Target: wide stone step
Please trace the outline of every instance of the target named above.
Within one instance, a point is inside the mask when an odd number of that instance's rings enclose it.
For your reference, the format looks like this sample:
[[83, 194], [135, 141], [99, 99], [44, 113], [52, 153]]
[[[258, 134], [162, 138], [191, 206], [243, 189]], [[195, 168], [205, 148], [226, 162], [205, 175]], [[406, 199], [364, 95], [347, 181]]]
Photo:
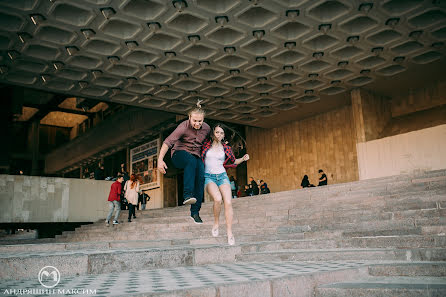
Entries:
[[[352, 280], [359, 277], [367, 277], [367, 267], [361, 262], [341, 262], [332, 261], [324, 263], [272, 262], [268, 263], [234, 263], [203, 265], [191, 267], [177, 267], [166, 269], [149, 269], [127, 272], [119, 272], [91, 275], [68, 276], [65, 270], [59, 269], [62, 278], [56, 289], [65, 295], [83, 294], [81, 290], [88, 290], [88, 295], [107, 296], [177, 296], [226, 297], [240, 296], [249, 297], [313, 296], [315, 287], [331, 282]], [[34, 275], [31, 279], [21, 281], [19, 288], [16, 281], [2, 281], [2, 289], [29, 289], [43, 288]], [[17, 294], [8, 294], [4, 296], [12, 296]]]
[[[440, 190], [436, 189], [435, 190], [419, 189], [412, 191], [410, 189], [406, 189], [400, 193], [375, 193], [366, 191], [364, 195], [361, 195], [356, 192], [352, 192], [350, 195], [342, 194], [334, 195], [331, 193], [324, 194], [319, 197], [298, 197], [288, 194], [276, 193], [281, 196], [271, 197], [254, 196], [254, 198], [246, 198], [234, 199], [233, 202], [234, 209], [241, 208], [247, 209], [247, 207], [257, 210], [293, 209], [302, 209], [315, 207], [320, 208], [326, 206], [338, 207], [341, 209], [345, 206], [364, 203], [369, 205], [376, 200], [381, 201], [398, 201], [398, 199], [418, 198], [430, 201], [434, 200], [429, 196], [441, 195], [435, 199], [440, 200], [444, 200], [444, 198], [441, 194], [445, 192], [446, 186]], [[246, 199], [250, 199], [248, 203], [237, 202]]]
[[0, 266], [9, 268], [0, 270], [0, 279], [21, 279], [35, 277], [43, 266], [53, 266], [58, 268], [63, 275], [70, 276], [92, 274], [98, 274], [116, 272], [136, 271], [147, 269], [200, 265], [215, 263], [231, 263], [235, 262], [235, 255], [240, 253], [240, 249], [239, 245], [231, 246], [225, 245], [180, 246], [143, 248], [131, 248], [124, 246], [118, 248], [103, 250], [96, 248], [90, 249], [51, 251], [32, 251], [4, 253], [0, 254]]
[[131, 249], [136, 248], [146, 248], [167, 247], [179, 245], [187, 245], [191, 242], [188, 240], [156, 240], [150, 241], [150, 240], [118, 241], [99, 241], [72, 242], [67, 242], [61, 243], [57, 242], [51, 243], [39, 243], [15, 245], [6, 245], [0, 246], [0, 253], [9, 253], [32, 252], [66, 251], [87, 250], [103, 250], [129, 248]]
[[[265, 204], [240, 207], [233, 203], [235, 215], [241, 218], [249, 218], [251, 213], [254, 212], [261, 216], [300, 215], [307, 215], [314, 212], [319, 213], [324, 210], [329, 210], [333, 213], [341, 213], [347, 211], [374, 210], [379, 209], [390, 212], [398, 211], [424, 209], [434, 209], [439, 207], [439, 203], [446, 202], [446, 197], [444, 194], [424, 193], [412, 193], [395, 197], [391, 196], [387, 197], [377, 196], [371, 197], [366, 200], [353, 200], [348, 203], [341, 203], [338, 201], [332, 201], [322, 204], [321, 203], [305, 202], [300, 201], [285, 204], [277, 201], [273, 201], [274, 204], [270, 205]], [[173, 218], [168, 216], [162, 217], [157, 217], [151, 216], [150, 212], [146, 212], [141, 219], [148, 222], [162, 222], [167, 223], [173, 221], [178, 220], [178, 217], [189, 217], [188, 213], [179, 213]], [[204, 205], [200, 213], [201, 216], [208, 216], [212, 217], [212, 206]]]
[[[278, 197], [263, 197], [262, 195], [258, 196], [238, 198], [233, 200], [234, 209], [240, 208], [245, 209], [248, 205], [254, 209], [270, 209], [276, 207], [283, 209], [285, 205], [293, 207], [297, 207], [302, 206], [302, 200], [298, 199], [292, 199], [293, 197], [292, 193], [297, 193], [300, 191], [291, 191], [287, 192], [283, 192], [275, 193]], [[160, 218], [175, 217], [179, 215], [188, 215], [189, 208], [184, 206], [173, 208], [169, 211], [151, 210], [142, 212], [147, 216], [155, 218]], [[360, 195], [358, 197], [340, 196], [338, 195], [330, 198], [330, 193], [322, 196], [325, 201], [315, 201], [319, 197], [310, 197], [313, 199], [308, 198], [308, 202], [311, 202], [315, 206], [321, 206], [320, 202], [337, 202], [344, 198], [347, 200], [358, 201], [365, 200], [360, 198], [365, 198]], [[422, 193], [427, 197], [429, 193], [433, 194], [437, 191], [427, 191], [423, 188], [416, 191], [411, 191], [410, 189], [406, 189], [400, 194], [401, 198], [406, 198], [406, 196], [411, 195], [415, 197]], [[205, 214], [206, 210], [210, 215], [212, 211], [211, 202], [207, 202], [202, 205], [205, 206], [209, 204], [208, 210], [204, 206], [201, 212]], [[390, 192], [383, 196], [397, 197], [397, 194]], [[445, 185], [442, 190], [444, 194]], [[370, 190], [365, 192], [370, 194]], [[286, 203], [278, 203], [283, 201]], [[370, 197], [366, 198], [370, 200]], [[305, 206], [309, 206], [306, 203]]]
[[329, 284], [319, 286], [315, 291], [315, 297], [354, 297], [361, 296], [378, 297], [383, 297], [387, 296], [392, 297], [418, 297], [422, 296], [439, 297], [446, 296], [446, 279], [439, 277], [373, 277], [352, 281]]
[[[236, 236], [243, 235], [264, 235], [266, 239], [271, 233], [288, 234], [305, 232], [305, 238], [310, 239], [314, 239], [335, 238], [341, 236], [346, 238], [359, 237], [394, 236], [408, 235], [441, 234], [445, 232], [446, 228], [446, 217], [436, 217], [421, 219], [376, 220], [351, 223], [321, 225], [294, 225], [293, 221], [244, 224], [233, 224], [233, 231]], [[164, 240], [208, 237], [212, 226], [211, 222], [201, 225], [196, 225], [191, 222], [179, 225], [165, 226], [161, 225], [156, 228], [150, 225], [141, 224], [138, 222], [133, 222], [114, 226], [107, 227], [103, 225], [88, 231], [66, 232], [62, 235], [57, 237], [57, 242], [72, 241], [99, 240], [103, 241], [112, 240], [150, 240], [155, 239]], [[226, 228], [223, 223], [220, 227], [220, 234], [226, 235]]]
[[[424, 209], [420, 208], [414, 209], [409, 205], [403, 206], [408, 209], [389, 211], [384, 211], [384, 209], [376, 207], [371, 209], [356, 208], [343, 211], [337, 211], [329, 208], [329, 210], [321, 209], [308, 210], [303, 211], [297, 210], [271, 210], [263, 213], [256, 211], [256, 216], [252, 216], [249, 212], [235, 212], [234, 217], [234, 223], [242, 223], [246, 224], [259, 222], [263, 223], [268, 222], [285, 222], [288, 220], [292, 220], [294, 224], [307, 224], [310, 220], [316, 224], [332, 222], [353, 222], [373, 220], [394, 219], [402, 219], [407, 218], [420, 219], [436, 217], [445, 217], [446, 213], [446, 209], [438, 208], [436, 203], [430, 203], [427, 205], [423, 203], [418, 206], [429, 206], [430, 208]], [[160, 228], [176, 226], [188, 226], [192, 221], [188, 215], [171, 218], [162, 218], [160, 219], [140, 216], [129, 225], [121, 216], [121, 221], [124, 223], [122, 228], [143, 228], [140, 226], [148, 226], [145, 228]], [[94, 224], [86, 225], [76, 229], [76, 232], [100, 230], [104, 230], [105, 226], [104, 221], [100, 221]], [[201, 214], [204, 224], [213, 224], [213, 216], [209, 214]], [[220, 217], [220, 222], [224, 223], [224, 212]], [[70, 234], [69, 230], [66, 234]]]
[[248, 253], [243, 254], [236, 257], [238, 261], [249, 262], [284, 261], [316, 261], [339, 260], [389, 261], [446, 261], [446, 248], [419, 248], [403, 249], [381, 248], [366, 248], [362, 249], [358, 248], [351, 248], [349, 249], [296, 249], [272, 251]]
[[[360, 197], [343, 197], [352, 202], [347, 205], [349, 209], [345, 209], [345, 205], [340, 204], [339, 197], [325, 197], [325, 201], [311, 201], [309, 200], [305, 203], [299, 200], [291, 199], [292, 197], [283, 192], [277, 193], [278, 197], [274, 199], [267, 199], [261, 196], [239, 198], [233, 200], [233, 205], [236, 213], [240, 211], [240, 214], [246, 216], [244, 212], [248, 209], [261, 212], [264, 211], [268, 216], [268, 211], [294, 209], [297, 214], [300, 210], [314, 207], [317, 209], [335, 209], [338, 205], [340, 210], [348, 210], [358, 206], [354, 205], [359, 203], [359, 207], [365, 207], [360, 204], [365, 203], [369, 207], [377, 207], [371, 203], [375, 200], [381, 200], [381, 206], [391, 208], [393, 204], [387, 205], [382, 201], [388, 200], [395, 204], [399, 201], [404, 202], [405, 199], [412, 198], [416, 198], [420, 201], [415, 201], [408, 207], [430, 208], [435, 206], [428, 202], [441, 202], [446, 199], [444, 194], [446, 187], [436, 196], [434, 191], [427, 192], [423, 189], [415, 192], [410, 192], [406, 189], [404, 193], [399, 195], [391, 194], [387, 194], [388, 198], [384, 197], [367, 197], [365, 200]], [[182, 206], [174, 208], [161, 210], [155, 210], [139, 211], [138, 213], [144, 221], [145, 218], [156, 220], [156, 217], [163, 222], [175, 222], [180, 217], [189, 217], [189, 207]], [[203, 203], [201, 215], [212, 215], [212, 202]], [[121, 215], [122, 220], [128, 215], [124, 210]], [[328, 207], [322, 207], [321, 202], [328, 203]], [[81, 228], [89, 228], [88, 225]], [[403, 206], [408, 203], [402, 203]], [[293, 215], [292, 211], [290, 214]], [[284, 203], [279, 202], [284, 201]]]
[[[297, 225], [313, 223], [314, 224], [340, 223], [349, 222], [355, 223], [363, 221], [399, 219], [423, 219], [437, 217], [446, 217], [446, 209], [437, 208], [435, 203], [430, 205], [435, 207], [427, 209], [413, 209], [389, 211], [384, 212], [381, 208], [367, 209], [351, 209], [344, 211], [322, 210], [317, 210], [311, 211], [307, 210], [303, 212], [292, 210], [288, 212], [283, 210], [279, 211], [270, 211], [266, 213], [260, 213], [256, 212], [256, 216], [235, 212], [233, 222], [241, 224], [279, 222], [293, 221], [292, 223]], [[123, 226], [136, 226], [132, 228], [159, 228], [190, 225], [191, 221], [187, 215], [183, 217], [177, 217], [174, 221], [166, 218], [165, 220], [150, 218], [143, 218], [139, 217], [130, 224], [123, 220]], [[92, 225], [88, 225], [75, 231], [82, 231], [86, 230], [90, 231], [99, 229], [102, 230], [106, 227], [103, 221]], [[205, 224], [213, 224], [213, 216], [203, 214], [201, 216]], [[221, 225], [225, 222], [224, 214], [221, 213], [220, 220]]]
[[[242, 236], [236, 236], [236, 240], [240, 243], [242, 253], [269, 251], [285, 249], [321, 249], [344, 248], [384, 248], [388, 247], [399, 248], [405, 248], [414, 247], [419, 248], [442, 247], [446, 247], [446, 235], [425, 235], [369, 237], [322, 239], [315, 240], [297, 239], [277, 239], [277, 236], [269, 241], [265, 240], [264, 236], [246, 235]], [[197, 239], [148, 240], [103, 241], [90, 241], [58, 243], [27, 244], [15, 245], [6, 245], [0, 246], [0, 253], [17, 252], [59, 251], [88, 250], [106, 250], [120, 248], [141, 248], [164, 247], [176, 246], [180, 245], [219, 244], [225, 245], [227, 242], [227, 237], [223, 235], [216, 238], [212, 237]], [[301, 233], [299, 237], [303, 238]]]
[[[99, 241], [118, 241], [133, 240], [131, 241], [140, 240], [148, 240], [181, 241], [185, 242], [186, 240], [193, 244], [223, 243], [227, 242], [223, 231], [222, 233], [221, 239], [211, 237], [211, 231], [208, 230], [200, 234], [181, 232], [169, 234], [118, 234], [114, 236], [103, 235], [89, 236], [88, 234], [78, 235], [58, 239], [58, 242]], [[274, 230], [269, 234], [267, 234], [263, 231], [258, 234], [254, 234], [249, 232], [243, 233], [234, 233], [237, 242], [262, 241], [266, 239], [271, 240], [302, 239], [305, 237], [304, 233], [278, 233]]]
[[403, 210], [402, 211], [384, 212], [378, 209], [370, 210], [351, 210], [337, 213], [335, 212], [327, 211], [319, 213], [314, 213], [307, 216], [302, 215], [296, 216], [289, 216], [288, 220], [294, 224], [299, 225], [307, 224], [310, 222], [314, 225], [325, 225], [328, 223], [334, 224], [335, 223], [358, 223], [363, 221], [384, 220], [393, 220], [411, 219], [416, 220], [428, 218], [429, 219], [436, 217], [446, 217], [446, 209], [440, 209], [437, 208], [433, 209]]
[[[235, 223], [233, 226], [234, 233], [247, 234], [269, 234], [274, 231], [278, 233], [293, 233], [327, 231], [342, 231], [343, 236], [347, 237], [370, 236], [381, 236], [398, 235], [419, 234], [423, 233], [423, 225], [416, 227], [418, 221], [411, 219], [396, 219], [384, 220], [382, 216], [379, 220], [374, 220], [350, 223], [334, 224], [330, 224], [330, 220], [325, 221], [326, 225], [316, 225], [323, 223], [317, 220], [315, 224], [297, 225], [295, 221], [286, 221], [259, 223], [255, 222], [251, 223]], [[79, 237], [90, 238], [109, 236], [111, 237], [130, 236], [141, 236], [143, 237], [160, 235], [160, 239], [168, 239], [173, 233], [175, 238], [177, 238], [177, 233], [189, 234], [191, 236], [197, 236], [206, 235], [212, 227], [213, 221], [208, 220], [205, 224], [199, 225], [195, 225], [189, 221], [179, 224], [165, 225], [161, 224], [153, 225], [144, 224], [138, 221], [107, 227], [103, 224], [97, 226], [93, 229], [73, 232], [65, 232], [63, 236], [57, 236], [58, 239]], [[429, 212], [437, 216], [424, 220], [428, 224], [431, 222], [437, 225], [446, 225], [446, 220], [438, 215], [440, 212]], [[224, 235], [226, 229], [224, 223], [221, 221], [220, 232]]]
[[364, 237], [345, 239], [312, 240], [292, 240], [270, 241], [245, 243], [241, 244], [242, 253], [247, 253], [271, 251], [298, 249], [303, 249], [307, 250], [318, 249], [351, 248], [442, 248], [446, 247], [446, 236], [439, 236], [434, 235], [430, 236], [402, 236], [380, 237]]
[[446, 262], [413, 262], [411, 263], [397, 263], [378, 265], [373, 265], [369, 266], [369, 275], [374, 276], [406, 276], [410, 277], [421, 276], [446, 277]]

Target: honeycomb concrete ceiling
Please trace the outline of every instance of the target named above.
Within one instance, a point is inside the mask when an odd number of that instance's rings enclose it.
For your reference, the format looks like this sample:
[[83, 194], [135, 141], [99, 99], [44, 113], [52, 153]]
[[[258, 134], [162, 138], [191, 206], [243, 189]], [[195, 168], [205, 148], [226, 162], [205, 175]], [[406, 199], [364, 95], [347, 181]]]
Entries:
[[425, 78], [437, 78], [445, 75], [446, 6], [443, 0], [342, 1], [284, 0], [85, 0], [72, 1], [52, 0], [0, 0], [0, 82], [82, 97], [180, 113], [186, 113], [198, 99], [202, 99], [209, 117], [255, 126], [270, 127], [285, 121], [314, 114], [347, 102], [351, 88], [364, 87], [384, 93], [401, 92]]

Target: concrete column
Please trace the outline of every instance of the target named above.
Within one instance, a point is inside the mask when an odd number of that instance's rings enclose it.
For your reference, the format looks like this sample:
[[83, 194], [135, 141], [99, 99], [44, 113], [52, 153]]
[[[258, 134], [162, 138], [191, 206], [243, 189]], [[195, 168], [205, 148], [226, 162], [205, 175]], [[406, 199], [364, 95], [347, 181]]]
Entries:
[[354, 129], [355, 134], [356, 142], [357, 143], [365, 142], [364, 118], [363, 113], [363, 107], [362, 102], [361, 93], [359, 89], [353, 89], [351, 92], [352, 111], [353, 115]]
[[13, 131], [12, 127], [12, 123], [11, 107], [13, 100], [13, 93], [11, 87], [4, 87], [0, 86], [0, 90], [2, 93], [2, 106], [0, 109], [0, 123], [3, 128], [2, 138], [9, 141], [4, 141], [0, 147], [0, 174], [10, 173], [10, 149], [12, 146], [10, 140], [13, 136], [11, 131]]
[[30, 130], [31, 138], [31, 146], [32, 162], [31, 175], [35, 176], [36, 175], [40, 175], [39, 164], [39, 136], [40, 122], [38, 121], [34, 121], [31, 125], [31, 132]]
[[129, 174], [130, 170], [130, 148], [127, 144], [126, 151], [126, 166], [125, 164], [126, 172], [128, 172]]
[[380, 138], [381, 134], [391, 119], [391, 105], [390, 99], [361, 89], [355, 89], [351, 91], [351, 97], [353, 118], [356, 143], [362, 143]]

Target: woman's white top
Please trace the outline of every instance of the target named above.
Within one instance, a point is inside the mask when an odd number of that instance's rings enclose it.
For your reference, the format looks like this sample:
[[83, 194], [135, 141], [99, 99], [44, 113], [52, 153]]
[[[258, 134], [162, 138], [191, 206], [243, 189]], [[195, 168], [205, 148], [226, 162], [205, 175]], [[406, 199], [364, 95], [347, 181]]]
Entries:
[[138, 202], [139, 184], [138, 180], [132, 189], [131, 186], [131, 182], [129, 179], [124, 186], [125, 194], [125, 198], [127, 199], [128, 203], [130, 203], [137, 206]]
[[226, 171], [223, 165], [223, 164], [225, 160], [225, 155], [224, 151], [223, 146], [219, 146], [217, 147], [213, 146], [206, 152], [205, 161], [205, 173], [214, 174], [218, 174], [222, 173]]

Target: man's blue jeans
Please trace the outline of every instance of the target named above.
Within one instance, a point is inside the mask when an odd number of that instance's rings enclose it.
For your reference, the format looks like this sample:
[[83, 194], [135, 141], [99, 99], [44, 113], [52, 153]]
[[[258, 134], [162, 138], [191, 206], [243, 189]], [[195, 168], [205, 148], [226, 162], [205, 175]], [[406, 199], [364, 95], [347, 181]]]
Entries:
[[196, 203], [191, 205], [191, 215], [198, 214], [200, 210], [204, 195], [204, 164], [201, 159], [197, 156], [193, 155], [185, 151], [181, 150], [175, 152], [172, 157], [172, 161], [176, 168], [180, 168], [184, 169], [184, 176], [183, 199], [193, 197], [197, 199]]
[[115, 200], [116, 201], [108, 201], [109, 203], [109, 212], [106, 219], [109, 222], [113, 214], [114, 209], [116, 209], [116, 211], [114, 219], [116, 221], [118, 221], [121, 210], [120, 202]]

